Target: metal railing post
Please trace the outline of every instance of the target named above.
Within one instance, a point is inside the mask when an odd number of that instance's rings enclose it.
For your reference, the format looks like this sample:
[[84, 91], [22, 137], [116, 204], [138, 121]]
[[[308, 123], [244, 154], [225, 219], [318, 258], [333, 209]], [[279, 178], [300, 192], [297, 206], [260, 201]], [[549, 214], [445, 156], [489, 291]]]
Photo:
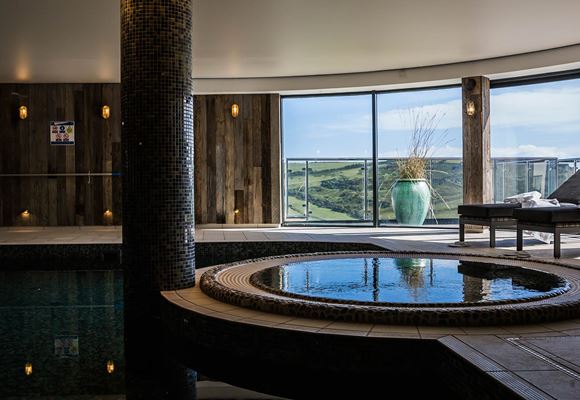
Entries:
[[287, 159], [285, 160], [284, 161], [284, 169], [283, 174], [284, 172], [283, 187], [284, 192], [283, 196], [284, 204], [283, 209], [284, 207], [284, 213], [283, 220], [286, 220], [288, 217], [288, 179], [289, 181], [288, 174], [288, 159]]
[[306, 221], [309, 221], [309, 201], [308, 196], [309, 176], [309, 162], [307, 159], [305, 162], [305, 187], [304, 191], [305, 207], [305, 217]]
[[364, 187], [363, 188], [364, 192], [363, 199], [363, 220], [368, 220], [368, 164], [366, 158], [364, 161], [364, 172], [363, 183]]
[[557, 188], [558, 184], [558, 163], [557, 159], [552, 159], [549, 161], [550, 169], [550, 185], [549, 189], [546, 194], [551, 193]]
[[377, 98], [376, 92], [373, 92], [372, 97], [372, 138], [373, 164], [372, 163], [373, 172], [373, 226], [377, 228], [380, 224], [380, 218], [378, 205], [379, 187], [378, 158], [379, 160], [378, 137], [378, 121]]
[[[427, 159], [427, 169], [425, 178], [430, 189], [432, 186], [432, 164], [431, 159]], [[431, 219], [433, 218], [433, 214], [432, 203], [430, 203], [429, 206], [426, 219]], [[432, 196], [431, 198], [431, 202], [433, 201]]]
[[530, 166], [530, 161], [526, 161], [527, 178], [526, 183], [526, 187], [524, 191], [524, 192], [528, 192], [530, 191], [530, 187], [531, 181], [533, 178], [533, 171], [531, 171]]

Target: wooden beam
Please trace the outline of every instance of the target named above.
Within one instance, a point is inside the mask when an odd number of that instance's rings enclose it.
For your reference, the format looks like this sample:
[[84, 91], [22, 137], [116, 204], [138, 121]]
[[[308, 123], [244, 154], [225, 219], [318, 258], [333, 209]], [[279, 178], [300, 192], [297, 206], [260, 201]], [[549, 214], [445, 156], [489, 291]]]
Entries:
[[[488, 78], [483, 76], [462, 78], [462, 103], [463, 131], [463, 204], [472, 204], [490, 203], [492, 199], [492, 169], [490, 151], [490, 82]], [[468, 231], [481, 231], [482, 227], [468, 225]], [[473, 112], [471, 116], [467, 113], [470, 104]]]

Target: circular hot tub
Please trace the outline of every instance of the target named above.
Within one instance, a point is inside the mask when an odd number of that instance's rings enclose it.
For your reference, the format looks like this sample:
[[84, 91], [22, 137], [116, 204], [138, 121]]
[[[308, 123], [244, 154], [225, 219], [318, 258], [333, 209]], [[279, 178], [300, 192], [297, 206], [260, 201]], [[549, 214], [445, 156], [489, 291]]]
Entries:
[[300, 317], [354, 322], [415, 325], [472, 326], [535, 323], [580, 317], [580, 297], [579, 272], [556, 264], [536, 261], [492, 258], [477, 256], [462, 256], [377, 252], [342, 252], [283, 256], [257, 259], [214, 267], [202, 276], [199, 287], [205, 294], [222, 302], [262, 311]]
[[544, 298], [560, 294], [569, 289], [569, 283], [563, 278], [546, 272], [494, 263], [486, 263], [454, 259], [403, 257], [360, 257], [334, 258], [287, 263], [263, 269], [251, 275], [250, 280], [252, 284], [266, 291], [285, 296], [331, 303], [373, 305], [390, 305], [428, 307], [433, 306], [460, 306], [464, 305], [512, 303]]

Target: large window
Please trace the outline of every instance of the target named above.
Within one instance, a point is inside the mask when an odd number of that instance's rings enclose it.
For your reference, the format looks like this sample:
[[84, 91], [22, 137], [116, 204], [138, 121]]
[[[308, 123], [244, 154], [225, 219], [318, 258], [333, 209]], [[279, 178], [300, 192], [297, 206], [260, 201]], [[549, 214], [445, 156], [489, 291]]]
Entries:
[[520, 193], [535, 190], [547, 196], [580, 167], [580, 78], [557, 81], [491, 88], [491, 153], [494, 166], [494, 201], [501, 202], [505, 197]]
[[431, 190], [431, 206], [428, 212], [426, 223], [454, 222], [457, 218], [457, 206], [462, 203], [462, 144], [461, 87], [444, 88], [384, 93], [377, 96], [378, 124], [379, 188], [379, 200], [380, 219], [382, 223], [396, 223], [391, 197], [393, 185], [397, 178], [396, 160], [408, 157], [414, 131], [419, 128], [432, 129], [426, 172], [426, 177]]
[[[462, 203], [462, 122], [461, 87], [452, 87], [346, 95], [299, 97], [284, 97], [282, 101], [282, 122], [284, 177], [284, 222], [320, 223], [325, 222], [345, 223], [388, 224], [398, 223], [392, 203], [393, 184], [399, 177], [396, 161], [408, 157], [414, 123], [419, 119], [434, 120], [433, 138], [428, 156], [426, 180], [430, 188], [431, 200], [425, 224], [455, 223], [457, 206]], [[491, 149], [494, 201], [502, 202], [504, 198], [519, 193], [537, 190], [547, 197], [580, 167], [580, 80], [577, 75], [573, 79], [558, 77], [550, 81], [492, 82], [490, 119], [491, 123]], [[372, 177], [375, 170], [378, 177], [376, 185]]]
[[[437, 122], [432, 149], [429, 153], [427, 168], [427, 179], [434, 195], [426, 223], [442, 223], [457, 220], [456, 209], [462, 198], [461, 129], [461, 88], [454, 87], [413, 91], [323, 96], [289, 96], [282, 99], [283, 166], [284, 176], [284, 221], [306, 223], [396, 223], [390, 199], [390, 192], [396, 176], [395, 167], [396, 159], [406, 157], [413, 117], [433, 117]], [[373, 171], [378, 170], [377, 219], [374, 214], [374, 188]], [[375, 145], [378, 157], [373, 157]], [[373, 100], [377, 106], [373, 111]]]
[[296, 222], [359, 222], [372, 221], [372, 188], [369, 183], [369, 175], [372, 171], [371, 165], [372, 155], [372, 98], [370, 94], [360, 95], [322, 96], [308, 97], [286, 97], [282, 99], [284, 168], [285, 176], [285, 220]]

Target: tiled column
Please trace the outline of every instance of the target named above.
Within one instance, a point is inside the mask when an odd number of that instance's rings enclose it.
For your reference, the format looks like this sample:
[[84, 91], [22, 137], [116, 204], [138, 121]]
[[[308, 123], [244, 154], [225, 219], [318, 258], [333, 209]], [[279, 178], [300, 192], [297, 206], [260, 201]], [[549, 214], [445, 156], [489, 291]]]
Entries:
[[121, 0], [121, 60], [123, 167], [123, 262], [133, 285], [138, 284], [149, 290], [169, 290], [193, 286], [195, 281], [194, 265], [193, 170], [193, 129], [192, 66], [192, 0]]

